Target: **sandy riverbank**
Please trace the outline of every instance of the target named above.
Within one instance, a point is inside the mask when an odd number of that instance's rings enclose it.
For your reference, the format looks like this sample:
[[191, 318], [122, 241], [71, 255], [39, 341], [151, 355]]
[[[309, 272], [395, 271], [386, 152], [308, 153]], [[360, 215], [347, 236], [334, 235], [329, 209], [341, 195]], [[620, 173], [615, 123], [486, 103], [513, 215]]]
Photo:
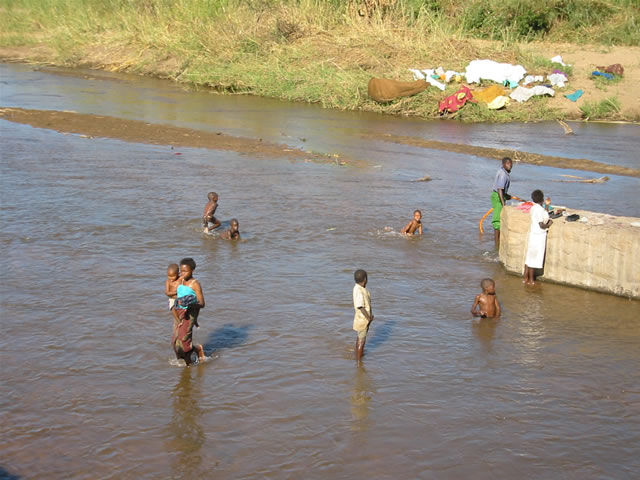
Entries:
[[218, 132], [210, 132], [165, 125], [153, 124], [145, 122], [98, 115], [84, 114], [66, 111], [31, 110], [16, 108], [0, 108], [0, 118], [14, 122], [52, 130], [67, 134], [76, 134], [91, 138], [108, 138], [131, 142], [179, 147], [201, 148], [232, 151], [243, 154], [249, 154], [255, 157], [277, 158], [324, 163], [346, 164], [345, 160], [336, 155], [323, 154], [308, 152], [281, 144], [273, 143], [257, 139], [233, 136]]

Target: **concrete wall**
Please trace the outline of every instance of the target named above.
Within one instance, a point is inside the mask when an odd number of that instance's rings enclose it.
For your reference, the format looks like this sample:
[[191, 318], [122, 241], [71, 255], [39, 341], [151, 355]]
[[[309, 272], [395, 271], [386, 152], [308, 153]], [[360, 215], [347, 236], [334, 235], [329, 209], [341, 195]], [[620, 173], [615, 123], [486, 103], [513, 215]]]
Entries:
[[[567, 214], [578, 213], [586, 222], [566, 222], [564, 217], [556, 218], [548, 232], [544, 274], [539, 278], [556, 282], [600, 291], [617, 295], [640, 299], [640, 218], [628, 217], [619, 217], [587, 211], [567, 210]], [[503, 208], [501, 216], [501, 232], [499, 258], [501, 262], [509, 272], [523, 274], [530, 219], [530, 214], [511, 206]]]

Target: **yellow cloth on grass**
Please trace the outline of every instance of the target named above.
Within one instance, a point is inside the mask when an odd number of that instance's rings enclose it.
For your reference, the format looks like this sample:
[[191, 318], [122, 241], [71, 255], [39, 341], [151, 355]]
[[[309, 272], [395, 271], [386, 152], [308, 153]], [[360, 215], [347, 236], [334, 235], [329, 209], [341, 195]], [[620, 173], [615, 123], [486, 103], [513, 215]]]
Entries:
[[499, 96], [486, 105], [490, 109], [494, 109], [496, 110], [504, 107], [510, 103], [510, 99], [508, 97], [504, 96]]
[[506, 91], [502, 86], [495, 84], [481, 90], [474, 90], [472, 91], [474, 99], [481, 101], [487, 104], [491, 102], [497, 97], [505, 95]]

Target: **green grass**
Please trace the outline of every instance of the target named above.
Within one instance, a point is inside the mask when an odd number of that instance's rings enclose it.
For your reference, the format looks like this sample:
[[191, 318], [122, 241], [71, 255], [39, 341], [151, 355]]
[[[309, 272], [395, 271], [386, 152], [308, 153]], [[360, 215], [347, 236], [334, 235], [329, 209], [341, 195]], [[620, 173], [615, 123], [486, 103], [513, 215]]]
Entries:
[[521, 60], [529, 72], [543, 72], [547, 74], [552, 73], [555, 69], [565, 72], [570, 79], [573, 74], [573, 67], [567, 64], [565, 65], [553, 62], [549, 59], [537, 55], [527, 54], [523, 54]]
[[613, 96], [600, 101], [586, 102], [580, 107], [583, 117], [588, 120], [598, 120], [614, 118], [620, 112], [621, 104], [617, 97]]
[[467, 0], [460, 16], [460, 21], [464, 30], [469, 32], [474, 36], [499, 40], [511, 39], [516, 40], [542, 40], [618, 44], [631, 45], [640, 45], [640, 33], [638, 0]]

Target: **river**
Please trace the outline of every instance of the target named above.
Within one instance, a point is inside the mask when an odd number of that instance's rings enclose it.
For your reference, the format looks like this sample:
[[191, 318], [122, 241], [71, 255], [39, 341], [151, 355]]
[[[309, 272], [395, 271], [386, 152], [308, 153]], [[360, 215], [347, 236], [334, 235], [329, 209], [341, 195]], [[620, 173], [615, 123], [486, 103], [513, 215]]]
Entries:
[[[557, 124], [468, 125], [326, 110], [313, 106], [187, 90], [160, 80], [92, 72], [71, 76], [1, 64], [1, 106], [74, 111], [242, 135], [360, 159], [358, 166], [258, 158], [232, 152], [140, 144], [61, 133], [0, 120], [2, 225], [0, 239], [7, 274], [2, 296], [1, 446], [0, 478], [95, 479], [161, 478], [288, 479], [634, 478], [640, 470], [640, 302], [545, 282], [529, 289], [498, 265], [492, 235], [479, 236], [477, 222], [490, 206], [489, 196], [498, 161], [360, 138], [360, 133], [393, 133], [587, 159], [639, 168], [640, 126], [572, 123], [576, 135], [568, 138]], [[560, 183], [561, 175], [597, 176], [586, 173], [516, 163], [512, 173], [511, 193], [524, 196], [541, 187], [556, 205], [640, 217], [640, 179], [616, 176], [604, 184]], [[214, 360], [186, 369], [171, 362], [171, 320], [163, 291], [167, 264], [193, 256], [207, 302], [194, 337]], [[353, 360], [353, 270], [367, 269], [375, 316], [361, 368]], [[234, 243], [203, 234], [198, 226], [208, 190], [220, 194], [218, 213], [225, 227], [232, 216], [239, 219], [243, 241]], [[501, 320], [472, 321], [469, 310], [483, 277], [495, 278], [503, 313]], [[406, 240], [396, 233], [418, 208], [422, 209], [425, 235]], [[411, 181], [429, 174], [431, 182]]]

